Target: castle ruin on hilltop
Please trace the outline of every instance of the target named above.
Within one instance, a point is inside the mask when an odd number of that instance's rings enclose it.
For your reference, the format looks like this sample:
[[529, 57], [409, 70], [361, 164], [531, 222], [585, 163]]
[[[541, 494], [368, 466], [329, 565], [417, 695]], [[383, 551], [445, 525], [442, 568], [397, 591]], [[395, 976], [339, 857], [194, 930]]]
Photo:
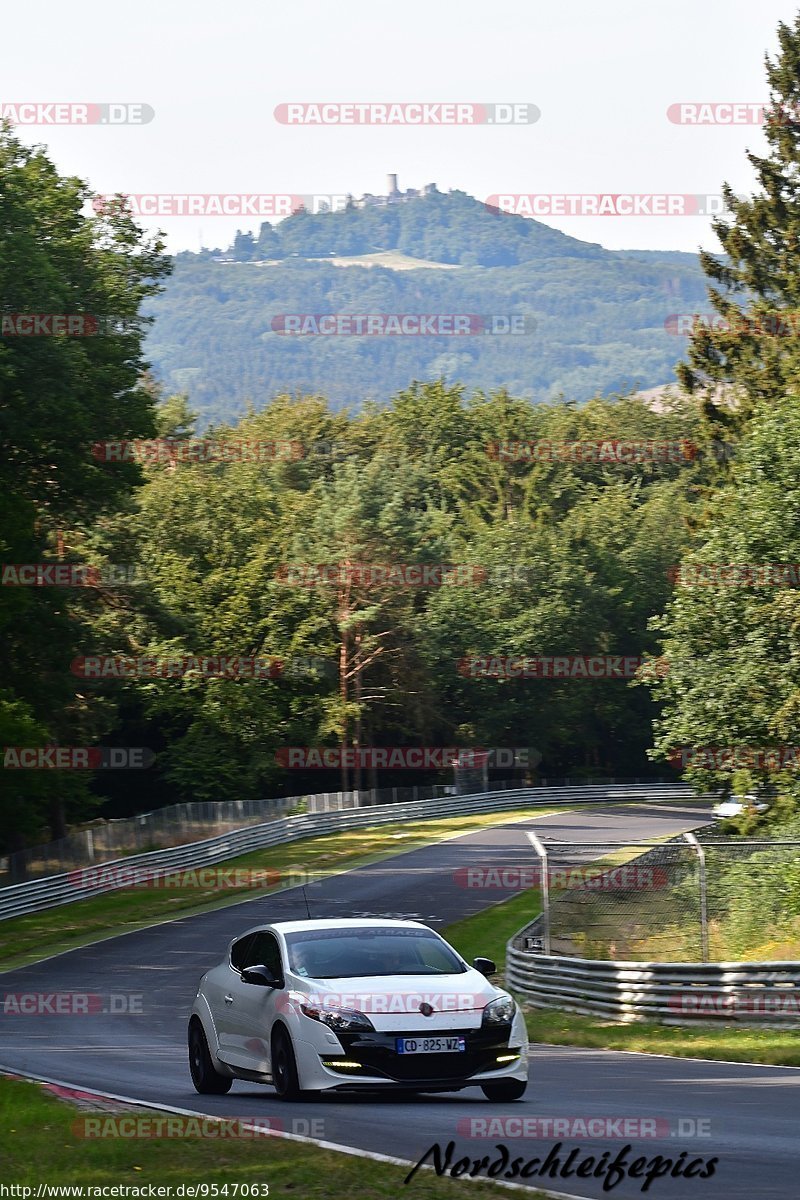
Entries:
[[398, 188], [398, 174], [387, 174], [387, 191], [385, 195], [374, 195], [367, 192], [357, 199], [351, 194], [347, 195], [347, 207], [353, 206], [357, 208], [382, 207], [438, 193], [438, 189], [436, 183], [425, 184], [422, 189], [410, 188], [404, 191]]

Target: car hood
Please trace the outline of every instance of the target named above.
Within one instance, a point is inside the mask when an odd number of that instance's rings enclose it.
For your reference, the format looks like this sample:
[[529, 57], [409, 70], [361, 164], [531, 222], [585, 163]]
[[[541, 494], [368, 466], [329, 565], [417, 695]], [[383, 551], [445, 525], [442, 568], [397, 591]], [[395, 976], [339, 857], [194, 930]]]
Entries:
[[478, 971], [471, 969], [462, 974], [442, 976], [421, 975], [417, 976], [404, 975], [323, 980], [316, 980], [291, 977], [291, 991], [295, 1000], [300, 1003], [359, 1011], [368, 1016], [376, 1030], [402, 1030], [473, 1028], [479, 1026], [485, 1006], [502, 993]]

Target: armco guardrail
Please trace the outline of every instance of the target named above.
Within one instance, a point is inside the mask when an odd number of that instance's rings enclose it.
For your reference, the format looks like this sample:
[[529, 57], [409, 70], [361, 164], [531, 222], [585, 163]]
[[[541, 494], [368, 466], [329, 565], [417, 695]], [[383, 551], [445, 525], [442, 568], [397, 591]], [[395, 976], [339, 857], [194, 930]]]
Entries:
[[800, 961], [701, 963], [616, 962], [544, 955], [515, 947], [514, 938], [507, 946], [506, 984], [533, 1007], [552, 1008], [626, 1022], [647, 1020], [668, 1025], [703, 1023], [800, 1023]]
[[258, 849], [348, 829], [453, 815], [502, 811], [518, 808], [607, 801], [684, 801], [694, 796], [688, 785], [632, 786], [622, 785], [562, 788], [525, 788], [356, 809], [292, 815], [178, 847], [126, 857], [76, 871], [5, 887], [0, 892], [0, 920], [39, 911], [123, 888], [136, 872], [156, 877], [187, 869], [197, 870]]

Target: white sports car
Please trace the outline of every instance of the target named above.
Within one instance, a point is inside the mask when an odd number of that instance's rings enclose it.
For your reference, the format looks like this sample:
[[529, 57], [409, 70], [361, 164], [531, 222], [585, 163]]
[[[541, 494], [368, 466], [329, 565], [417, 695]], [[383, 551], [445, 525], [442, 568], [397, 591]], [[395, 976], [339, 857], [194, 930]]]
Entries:
[[729, 819], [739, 816], [746, 812], [762, 815], [769, 810], [769, 803], [762, 801], [754, 792], [743, 795], [734, 795], [716, 805], [713, 809], [713, 817], [718, 820]]
[[528, 1042], [523, 1016], [512, 997], [488, 981], [496, 966], [489, 959], [477, 958], [471, 968], [451, 946], [429, 927], [414, 921], [379, 919], [329, 919], [278, 922], [249, 930], [232, 942], [225, 960], [202, 976], [188, 1026], [189, 1060], [193, 1083], [198, 1093], [227, 1093], [234, 1078], [272, 1084], [281, 1099], [300, 1099], [305, 1092], [392, 1088], [407, 1091], [453, 1091], [478, 1084], [488, 1099], [501, 1102], [520, 1099], [527, 1086]]

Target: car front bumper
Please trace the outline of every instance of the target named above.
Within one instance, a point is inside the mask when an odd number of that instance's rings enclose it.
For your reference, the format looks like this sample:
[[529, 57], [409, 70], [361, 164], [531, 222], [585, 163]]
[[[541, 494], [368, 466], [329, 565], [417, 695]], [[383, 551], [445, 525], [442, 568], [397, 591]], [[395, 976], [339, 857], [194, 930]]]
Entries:
[[[311, 1040], [294, 1040], [302, 1088], [308, 1090], [355, 1090], [363, 1088], [437, 1090], [450, 1090], [507, 1078], [526, 1080], [528, 1073], [528, 1042], [523, 1019], [518, 1011], [512, 1024], [474, 1028], [438, 1030], [429, 1027], [413, 1030], [337, 1033], [335, 1047], [326, 1036], [324, 1046], [313, 1034]], [[440, 1034], [465, 1037], [464, 1052], [405, 1055], [396, 1053], [395, 1038], [424, 1038]]]

